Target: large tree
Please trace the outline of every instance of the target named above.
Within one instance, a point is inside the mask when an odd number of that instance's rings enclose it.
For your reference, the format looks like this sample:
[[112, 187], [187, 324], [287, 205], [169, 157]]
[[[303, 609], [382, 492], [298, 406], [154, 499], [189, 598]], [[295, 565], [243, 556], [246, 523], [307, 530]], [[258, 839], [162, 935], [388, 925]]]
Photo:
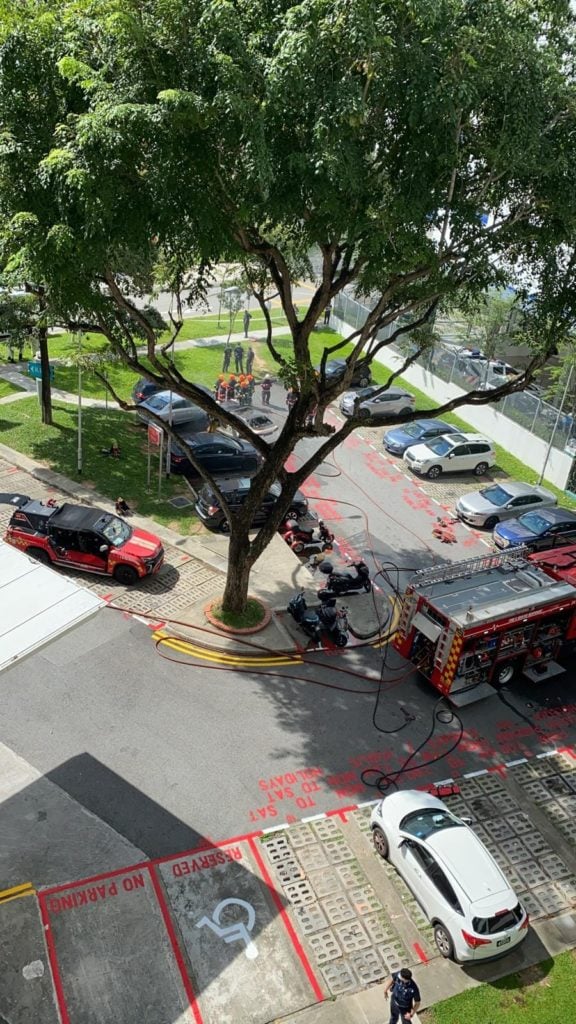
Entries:
[[[354, 417], [337, 430], [325, 421], [326, 408], [349, 383], [358, 359], [373, 360], [382, 347], [409, 328], [399, 316], [427, 325], [440, 301], [453, 302], [514, 281], [523, 304], [523, 335], [534, 347], [533, 370], [553, 347], [556, 331], [574, 322], [573, 258], [576, 218], [575, 112], [573, 19], [568, 0], [288, 0], [44, 0], [5, 1], [4, 35], [0, 55], [0, 204], [3, 260], [12, 274], [42, 282], [52, 319], [97, 325], [130, 367], [188, 396], [214, 415], [215, 403], [176, 370], [159, 347], [155, 326], [134, 300], [148, 289], [157, 267], [169, 268], [176, 292], [192, 272], [196, 295], [202, 293], [216, 262], [239, 262], [266, 317], [269, 290], [279, 295], [293, 342], [289, 358], [276, 350], [269, 320], [267, 346], [282, 378], [300, 394], [273, 449], [256, 440], [265, 458], [242, 513], [230, 519], [229, 571], [224, 601], [229, 611], [243, 609], [252, 565], [268, 544], [297, 486], [359, 423]], [[353, 336], [346, 377], [331, 385], [314, 371], [308, 342], [326, 306], [349, 286], [371, 298], [371, 313]], [[283, 507], [251, 538], [248, 531], [252, 515], [274, 477], [283, 483]], [[320, 268], [305, 316], [297, 313], [293, 285], [309, 265], [310, 252], [320, 253]], [[287, 458], [302, 437], [319, 437], [314, 455], [292, 473], [284, 469]], [[504, 391], [466, 395], [433, 411], [437, 414], [465, 403], [493, 401]], [[142, 365], [134, 339], [145, 337], [150, 368]], [[341, 342], [324, 352], [322, 368]]]

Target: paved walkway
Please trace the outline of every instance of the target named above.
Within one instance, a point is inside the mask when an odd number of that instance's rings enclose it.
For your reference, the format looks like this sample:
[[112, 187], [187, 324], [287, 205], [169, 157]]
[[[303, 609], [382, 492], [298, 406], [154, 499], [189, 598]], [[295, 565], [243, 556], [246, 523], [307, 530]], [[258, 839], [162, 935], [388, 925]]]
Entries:
[[[424, 1007], [527, 968], [575, 946], [576, 861], [573, 843], [576, 826], [566, 808], [576, 800], [576, 760], [568, 749], [499, 766], [497, 772], [480, 770], [457, 779], [458, 791], [444, 799], [455, 814], [474, 818], [474, 826], [530, 913], [531, 927], [524, 942], [500, 960], [461, 966], [442, 959], [434, 945], [432, 929], [399, 874], [375, 853], [369, 828], [370, 804], [359, 804], [285, 825], [149, 860], [95, 818], [66, 833], [74, 844], [81, 830], [90, 864], [86, 876], [64, 874], [65, 883], [46, 875], [42, 857], [32, 860], [28, 846], [17, 869], [35, 867], [27, 897], [0, 903], [0, 950], [9, 966], [0, 1000], [0, 1016], [16, 1020], [24, 997], [38, 1000], [28, 1016], [39, 1024], [57, 1024], [49, 987], [54, 979], [62, 1020], [83, 1024], [93, 1020], [96, 1006], [101, 1024], [139, 1024], [152, 1018], [192, 1024], [271, 1024], [385, 1024], [388, 1009], [381, 986], [392, 970], [409, 965], [421, 990]], [[62, 808], [62, 790], [26, 773], [26, 765], [0, 745], [1, 774], [14, 789], [12, 812], [17, 836], [24, 827], [43, 830], [45, 818], [55, 813], [78, 817], [75, 801]], [[267, 783], [280, 800], [283, 786], [314, 787], [314, 769], [309, 769], [306, 780], [275, 777]], [[21, 964], [46, 963], [45, 940], [51, 959], [33, 990]], [[13, 880], [14, 844], [0, 851], [4, 877]], [[29, 795], [25, 815], [18, 801], [22, 784], [39, 783], [43, 791]], [[29, 813], [33, 798], [44, 811], [44, 817]]]
[[[36, 394], [37, 390], [36, 380], [26, 374], [27, 361], [10, 364], [0, 364], [0, 378], [23, 390], [0, 398], [0, 404], [7, 404], [29, 397], [31, 393]], [[207, 347], [215, 345], [225, 345], [228, 340], [228, 334], [175, 342], [174, 349], [179, 351], [199, 347]], [[243, 333], [232, 334], [229, 340], [231, 345], [240, 342], [247, 344], [252, 340], [260, 340], [267, 337], [267, 330], [251, 331], [249, 337], [245, 338]], [[64, 391], [53, 386], [51, 390], [53, 397], [61, 401], [75, 403], [79, 400], [77, 394]], [[106, 407], [106, 401], [82, 397], [83, 405], [94, 407]], [[273, 328], [272, 334], [276, 336], [284, 334], [288, 331], [287, 326]], [[51, 359], [50, 364], [55, 367], [63, 363], [61, 359]], [[138, 350], [141, 355], [146, 355], [146, 350], [142, 348]], [[232, 366], [229, 372], [234, 372]]]

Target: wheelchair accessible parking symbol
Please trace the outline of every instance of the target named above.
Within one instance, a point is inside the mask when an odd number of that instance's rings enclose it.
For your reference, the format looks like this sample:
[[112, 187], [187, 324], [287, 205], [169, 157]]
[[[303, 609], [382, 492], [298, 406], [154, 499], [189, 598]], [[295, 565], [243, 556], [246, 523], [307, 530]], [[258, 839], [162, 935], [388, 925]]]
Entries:
[[[241, 899], [229, 898], [220, 902], [214, 910], [211, 918], [206, 916], [202, 917], [196, 924], [196, 928], [208, 927], [226, 943], [238, 941], [244, 942], [246, 947], [245, 954], [248, 959], [253, 960], [259, 955], [258, 950], [250, 935], [255, 923], [255, 910], [251, 904]], [[229, 925], [221, 925], [220, 921], [223, 910], [231, 906], [238, 906], [247, 912], [247, 923], [235, 922]]]

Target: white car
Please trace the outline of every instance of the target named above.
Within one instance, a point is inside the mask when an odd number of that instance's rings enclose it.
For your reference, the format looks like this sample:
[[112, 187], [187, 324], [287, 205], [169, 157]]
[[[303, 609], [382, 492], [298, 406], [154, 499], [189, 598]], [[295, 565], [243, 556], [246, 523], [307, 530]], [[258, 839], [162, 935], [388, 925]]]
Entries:
[[433, 479], [445, 472], [457, 472], [470, 471], [481, 477], [496, 461], [496, 454], [491, 441], [477, 434], [454, 433], [431, 439], [425, 444], [420, 444], [409, 447], [404, 454], [404, 460], [413, 471]]
[[412, 891], [433, 927], [436, 946], [442, 956], [462, 962], [492, 959], [504, 955], [523, 941], [528, 933], [529, 917], [497, 863], [467, 822], [456, 817], [441, 800], [424, 792], [410, 790], [395, 792], [377, 804], [372, 811], [370, 822], [376, 851], [393, 865]]
[[381, 390], [382, 385], [373, 385], [358, 391], [348, 391], [342, 397], [340, 403], [340, 410], [346, 418], [353, 416], [356, 412], [359, 417], [366, 419], [371, 418], [375, 420], [391, 420], [395, 415], [408, 413], [415, 408], [415, 397], [410, 393], [399, 387], [391, 387], [384, 391]]

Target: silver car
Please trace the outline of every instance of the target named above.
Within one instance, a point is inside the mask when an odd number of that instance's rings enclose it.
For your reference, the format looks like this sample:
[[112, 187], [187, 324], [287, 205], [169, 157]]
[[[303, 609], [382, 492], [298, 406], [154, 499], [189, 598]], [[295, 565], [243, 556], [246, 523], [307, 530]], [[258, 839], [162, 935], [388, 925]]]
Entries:
[[[150, 418], [147, 414], [148, 410], [152, 412], [158, 417], [166, 422], [174, 425], [193, 422], [197, 430], [205, 430], [208, 424], [208, 417], [206, 413], [191, 401], [174, 392], [166, 390], [157, 393], [139, 404], [136, 411], [139, 418], [145, 422], [150, 422]], [[203, 388], [208, 394], [212, 394], [207, 388]]]
[[340, 410], [344, 416], [349, 417], [353, 416], [355, 411], [355, 401], [359, 401], [357, 412], [360, 417], [367, 418], [391, 420], [395, 415], [411, 412], [415, 405], [415, 399], [413, 395], [398, 387], [391, 387], [387, 390], [381, 391], [382, 385], [374, 385], [357, 391], [351, 391], [344, 394], [341, 399]]
[[491, 529], [503, 520], [515, 518], [523, 513], [541, 508], [554, 506], [558, 503], [556, 496], [543, 487], [530, 485], [523, 482], [507, 481], [502, 484], [495, 484], [475, 492], [469, 493], [459, 499], [456, 505], [456, 512], [459, 518], [468, 524]]

